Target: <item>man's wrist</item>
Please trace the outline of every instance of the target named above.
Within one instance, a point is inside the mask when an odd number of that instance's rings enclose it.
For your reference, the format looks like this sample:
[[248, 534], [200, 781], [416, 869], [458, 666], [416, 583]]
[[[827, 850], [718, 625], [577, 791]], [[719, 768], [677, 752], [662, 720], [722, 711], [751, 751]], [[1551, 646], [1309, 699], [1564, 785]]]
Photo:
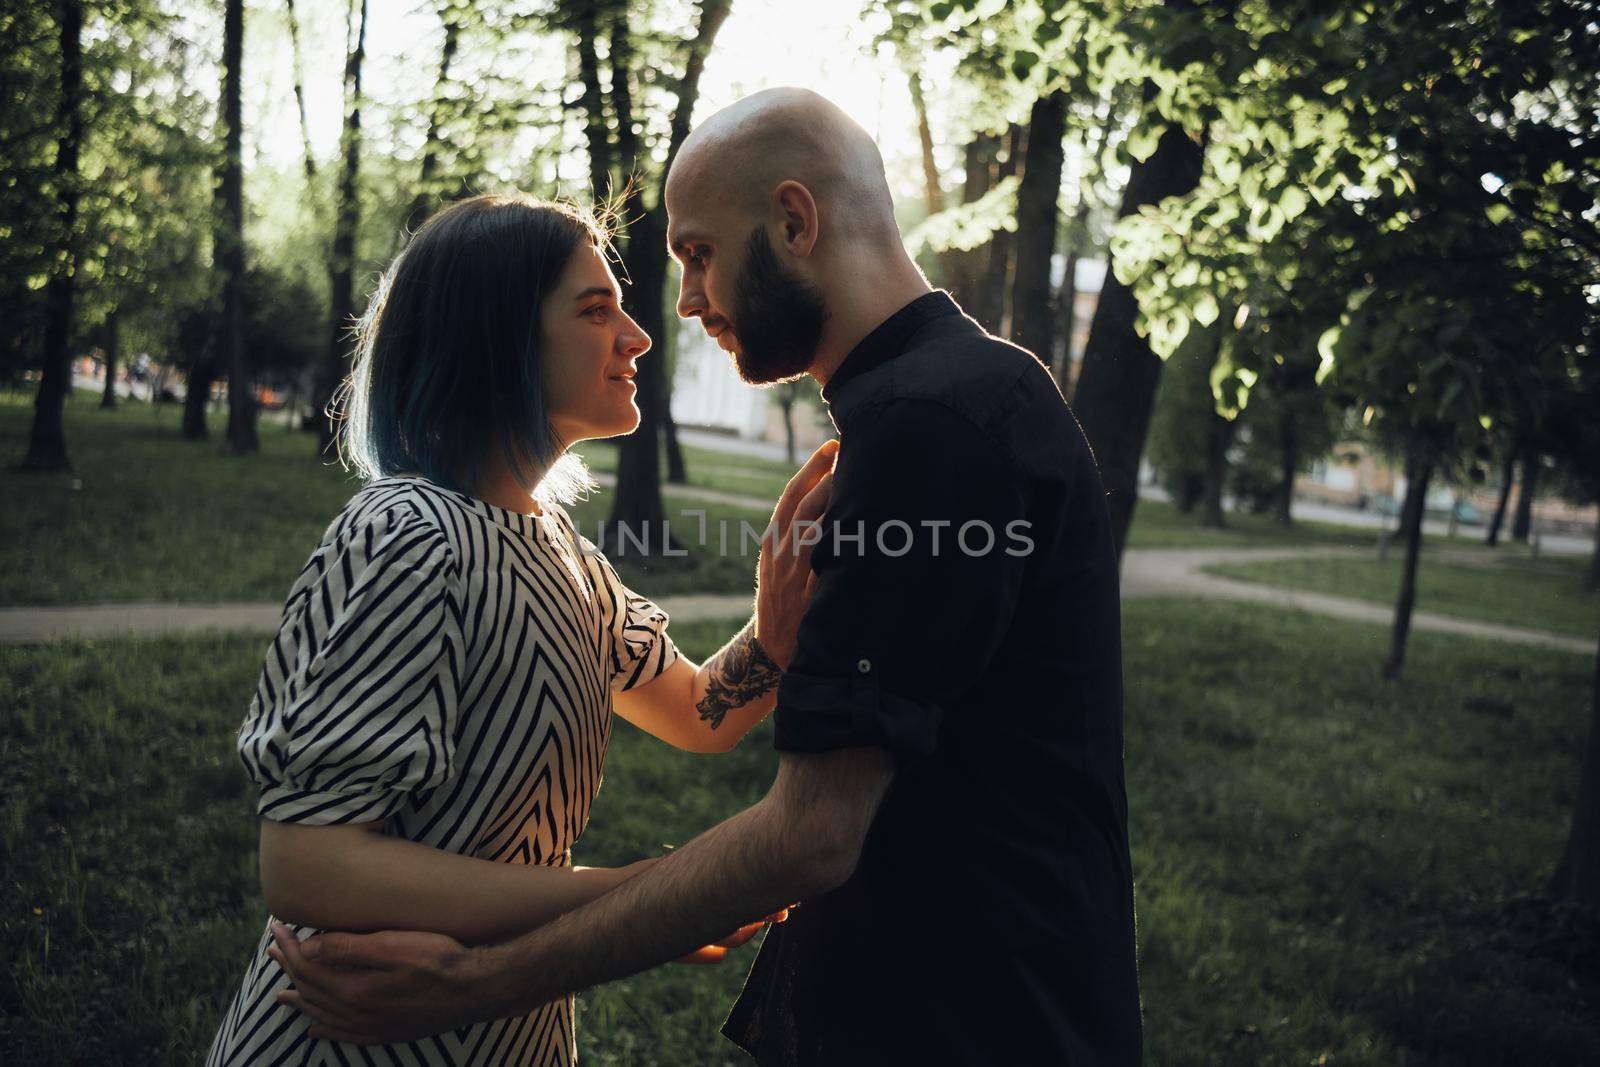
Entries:
[[512, 943], [481, 946], [469, 949], [459, 976], [460, 984], [469, 997], [485, 1009], [486, 1018], [496, 1019], [526, 1015], [558, 995], [541, 996], [540, 991], [528, 987], [529, 976], [520, 973]]
[[764, 658], [775, 666], [780, 672], [786, 671], [794, 650], [792, 647], [780, 647], [761, 631], [758, 618], [751, 623], [749, 630], [749, 638], [757, 655]]

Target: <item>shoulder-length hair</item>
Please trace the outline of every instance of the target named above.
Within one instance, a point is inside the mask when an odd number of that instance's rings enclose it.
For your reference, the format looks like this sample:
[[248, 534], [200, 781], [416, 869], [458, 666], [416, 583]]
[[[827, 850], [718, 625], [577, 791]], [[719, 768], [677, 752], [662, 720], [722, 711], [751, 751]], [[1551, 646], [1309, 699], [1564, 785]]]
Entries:
[[384, 274], [358, 326], [354, 364], [345, 388], [340, 445], [342, 459], [368, 480], [413, 471], [445, 487], [473, 495], [497, 449], [519, 479], [541, 500], [570, 504], [595, 484], [579, 457], [565, 452], [549, 424], [542, 377], [541, 306], [576, 249], [586, 244], [605, 250], [609, 237], [602, 223], [573, 207], [514, 193], [480, 195], [450, 205], [421, 226]]

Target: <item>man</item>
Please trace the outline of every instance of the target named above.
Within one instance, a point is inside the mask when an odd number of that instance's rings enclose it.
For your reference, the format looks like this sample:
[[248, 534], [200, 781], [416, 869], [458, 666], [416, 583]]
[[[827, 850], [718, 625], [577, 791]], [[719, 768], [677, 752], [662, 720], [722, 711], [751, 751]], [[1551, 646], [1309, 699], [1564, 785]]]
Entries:
[[943, 293], [932, 291], [899, 240], [881, 158], [867, 134], [812, 92], [777, 89], [752, 96], [715, 115], [686, 140], [668, 181], [669, 243], [684, 268], [678, 313], [699, 319], [752, 383], [813, 375], [842, 434], [825, 531], [811, 558], [817, 581], [774, 711], [781, 769], [768, 795], [595, 902], [505, 945], [470, 951], [434, 934], [335, 935], [279, 945], [298, 988], [287, 996], [319, 1020], [312, 1033], [363, 1039], [410, 1037], [505, 1014], [667, 961], [798, 899], [789, 922], [772, 927], [724, 1032], [764, 1064], [931, 1063], [1138, 1064], [1141, 1041], [1123, 775], [1117, 570], [1100, 480], [1083, 437], [1043, 364], [1026, 352], [988, 336]]

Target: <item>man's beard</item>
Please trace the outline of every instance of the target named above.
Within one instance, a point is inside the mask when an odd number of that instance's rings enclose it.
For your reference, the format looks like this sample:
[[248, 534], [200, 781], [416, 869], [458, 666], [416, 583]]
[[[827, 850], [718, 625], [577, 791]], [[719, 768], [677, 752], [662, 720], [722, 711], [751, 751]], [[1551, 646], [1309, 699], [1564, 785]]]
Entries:
[[768, 384], [798, 377], [807, 371], [813, 362], [829, 315], [823, 295], [809, 283], [786, 272], [777, 258], [764, 228], [757, 227], [748, 240], [745, 261], [735, 286], [730, 327], [737, 343], [733, 356], [736, 371], [749, 384]]

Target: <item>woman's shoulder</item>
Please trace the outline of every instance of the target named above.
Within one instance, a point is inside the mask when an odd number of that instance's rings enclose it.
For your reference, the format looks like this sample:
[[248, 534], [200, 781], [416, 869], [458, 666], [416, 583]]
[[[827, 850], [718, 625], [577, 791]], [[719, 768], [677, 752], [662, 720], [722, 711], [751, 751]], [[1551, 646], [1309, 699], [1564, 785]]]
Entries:
[[375, 479], [354, 494], [326, 530], [320, 546], [322, 550], [340, 551], [358, 537], [371, 544], [374, 538], [403, 537], [412, 542], [422, 542], [442, 551], [453, 551], [451, 531], [454, 527], [447, 519], [447, 510], [452, 506], [451, 493], [424, 479], [402, 476]]

